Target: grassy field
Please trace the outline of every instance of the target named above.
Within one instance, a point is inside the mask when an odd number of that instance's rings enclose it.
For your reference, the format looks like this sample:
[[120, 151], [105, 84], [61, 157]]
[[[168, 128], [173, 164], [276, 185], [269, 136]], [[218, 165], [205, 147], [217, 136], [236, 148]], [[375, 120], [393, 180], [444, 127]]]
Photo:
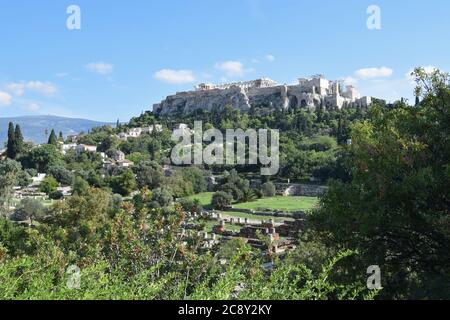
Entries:
[[204, 192], [206, 193], [202, 193], [188, 197], [188, 199], [189, 199], [193, 200], [198, 199], [203, 207], [206, 209], [210, 209], [213, 195], [215, 193], [211, 192]]
[[[275, 196], [275, 197], [259, 199], [255, 201], [251, 202], [238, 204], [234, 205], [235, 208], [244, 209], [258, 210], [264, 208], [274, 210], [279, 210], [291, 212], [294, 211], [306, 211], [311, 209], [315, 207], [318, 202], [318, 198], [314, 197], [291, 197]], [[211, 204], [213, 193], [207, 192], [208, 193], [203, 193], [189, 197], [189, 199], [198, 199], [204, 208], [209, 209], [211, 206]]]
[[310, 210], [316, 206], [318, 202], [318, 198], [314, 197], [291, 197], [275, 196], [275, 197], [259, 199], [253, 202], [243, 203], [234, 205], [235, 208], [244, 209], [258, 210], [263, 209], [280, 210], [289, 212], [296, 211], [306, 211]]

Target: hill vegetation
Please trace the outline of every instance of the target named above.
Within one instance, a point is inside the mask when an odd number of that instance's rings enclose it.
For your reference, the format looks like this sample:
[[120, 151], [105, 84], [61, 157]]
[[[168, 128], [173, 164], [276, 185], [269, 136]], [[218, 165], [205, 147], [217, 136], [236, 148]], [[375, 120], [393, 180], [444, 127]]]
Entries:
[[[157, 116], [149, 111], [118, 127], [101, 126], [78, 138], [77, 144], [97, 146], [97, 152], [82, 149], [62, 151], [63, 140], [54, 133], [47, 144], [36, 147], [23, 142], [20, 129], [10, 124], [10, 139], [5, 156], [0, 163], [0, 297], [4, 299], [288, 299], [450, 299], [450, 84], [448, 75], [436, 71], [430, 74], [419, 68], [415, 72], [418, 102], [412, 107], [403, 100], [391, 105], [376, 100], [370, 109], [319, 110], [312, 112], [299, 109], [269, 111], [263, 105], [246, 114], [230, 108], [186, 115]], [[203, 120], [206, 128], [263, 128], [280, 129], [281, 169], [276, 177], [258, 178], [259, 165], [170, 167], [171, 131], [175, 124], [185, 123], [192, 127], [194, 120]], [[253, 237], [260, 245], [257, 249], [243, 237], [229, 237], [222, 232], [220, 240], [205, 241], [204, 228], [214, 227], [205, 215], [205, 203], [220, 211], [231, 204], [247, 208], [267, 206], [292, 210], [304, 205], [308, 212], [300, 230], [291, 236], [296, 246], [280, 255], [273, 249], [280, 242], [258, 230]], [[316, 199], [287, 198], [280, 204], [274, 196], [274, 183], [287, 180], [327, 184], [329, 188], [316, 205]], [[30, 188], [38, 173], [46, 173], [37, 188], [54, 202], [45, 206], [36, 199], [17, 202], [15, 191], [19, 188]], [[382, 290], [368, 290], [366, 270], [371, 266], [380, 266]], [[157, 126], [162, 127], [134, 137], [121, 138], [121, 134], [139, 127]], [[79, 287], [68, 286], [68, 278], [77, 285], [76, 279], [67, 274], [68, 270], [79, 270]], [[214, 193], [205, 193], [212, 188], [207, 181], [215, 177]]]

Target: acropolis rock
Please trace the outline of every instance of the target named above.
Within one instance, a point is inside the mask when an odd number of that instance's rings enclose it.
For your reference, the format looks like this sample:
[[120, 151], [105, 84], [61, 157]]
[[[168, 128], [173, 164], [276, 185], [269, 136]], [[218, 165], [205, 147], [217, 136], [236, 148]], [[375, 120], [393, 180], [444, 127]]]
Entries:
[[347, 107], [368, 107], [371, 103], [371, 97], [361, 97], [357, 90], [352, 86], [347, 86], [344, 91], [342, 81], [330, 81], [320, 75], [309, 78], [298, 78], [299, 83], [294, 85], [280, 85], [271, 79], [263, 78], [251, 81], [218, 85], [208, 84], [200, 84], [192, 91], [180, 92], [168, 97], [160, 103], [153, 106], [154, 112], [163, 115], [178, 113], [187, 114], [199, 109], [210, 111], [214, 109], [221, 109], [228, 105], [247, 113], [251, 107], [266, 107], [282, 109], [299, 108], [314, 110], [321, 107], [327, 109], [341, 109]]

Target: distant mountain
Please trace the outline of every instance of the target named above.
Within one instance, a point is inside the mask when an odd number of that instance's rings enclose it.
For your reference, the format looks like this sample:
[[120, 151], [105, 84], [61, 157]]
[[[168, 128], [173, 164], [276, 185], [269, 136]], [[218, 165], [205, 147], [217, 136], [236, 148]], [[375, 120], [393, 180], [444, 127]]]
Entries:
[[58, 135], [61, 130], [65, 138], [68, 135], [77, 134], [81, 132], [86, 132], [95, 127], [111, 124], [113, 123], [99, 122], [90, 120], [60, 117], [54, 116], [25, 116], [21, 117], [0, 118], [0, 149], [2, 149], [7, 139], [8, 123], [13, 121], [14, 125], [19, 124], [21, 127], [24, 138], [27, 141], [31, 141], [37, 144], [46, 142], [52, 129], [54, 129], [57, 135]]

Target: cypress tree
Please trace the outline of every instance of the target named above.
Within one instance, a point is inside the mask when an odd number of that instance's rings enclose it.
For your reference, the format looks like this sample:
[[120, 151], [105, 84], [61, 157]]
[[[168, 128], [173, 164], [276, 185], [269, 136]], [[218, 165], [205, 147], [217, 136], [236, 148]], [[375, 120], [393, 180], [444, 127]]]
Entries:
[[53, 145], [55, 145], [55, 147], [58, 143], [56, 134], [53, 128], [52, 130], [49, 137], [48, 144]]
[[11, 159], [15, 159], [16, 155], [15, 144], [15, 137], [14, 124], [11, 122], [9, 122], [8, 132], [7, 151], [7, 157]]
[[16, 124], [14, 135], [15, 136], [14, 141], [15, 150], [16, 156], [21, 153], [23, 152], [24, 140], [21, 130], [21, 128], [19, 124]]
[[63, 141], [64, 139], [62, 131], [60, 131], [59, 134], [59, 140]]

